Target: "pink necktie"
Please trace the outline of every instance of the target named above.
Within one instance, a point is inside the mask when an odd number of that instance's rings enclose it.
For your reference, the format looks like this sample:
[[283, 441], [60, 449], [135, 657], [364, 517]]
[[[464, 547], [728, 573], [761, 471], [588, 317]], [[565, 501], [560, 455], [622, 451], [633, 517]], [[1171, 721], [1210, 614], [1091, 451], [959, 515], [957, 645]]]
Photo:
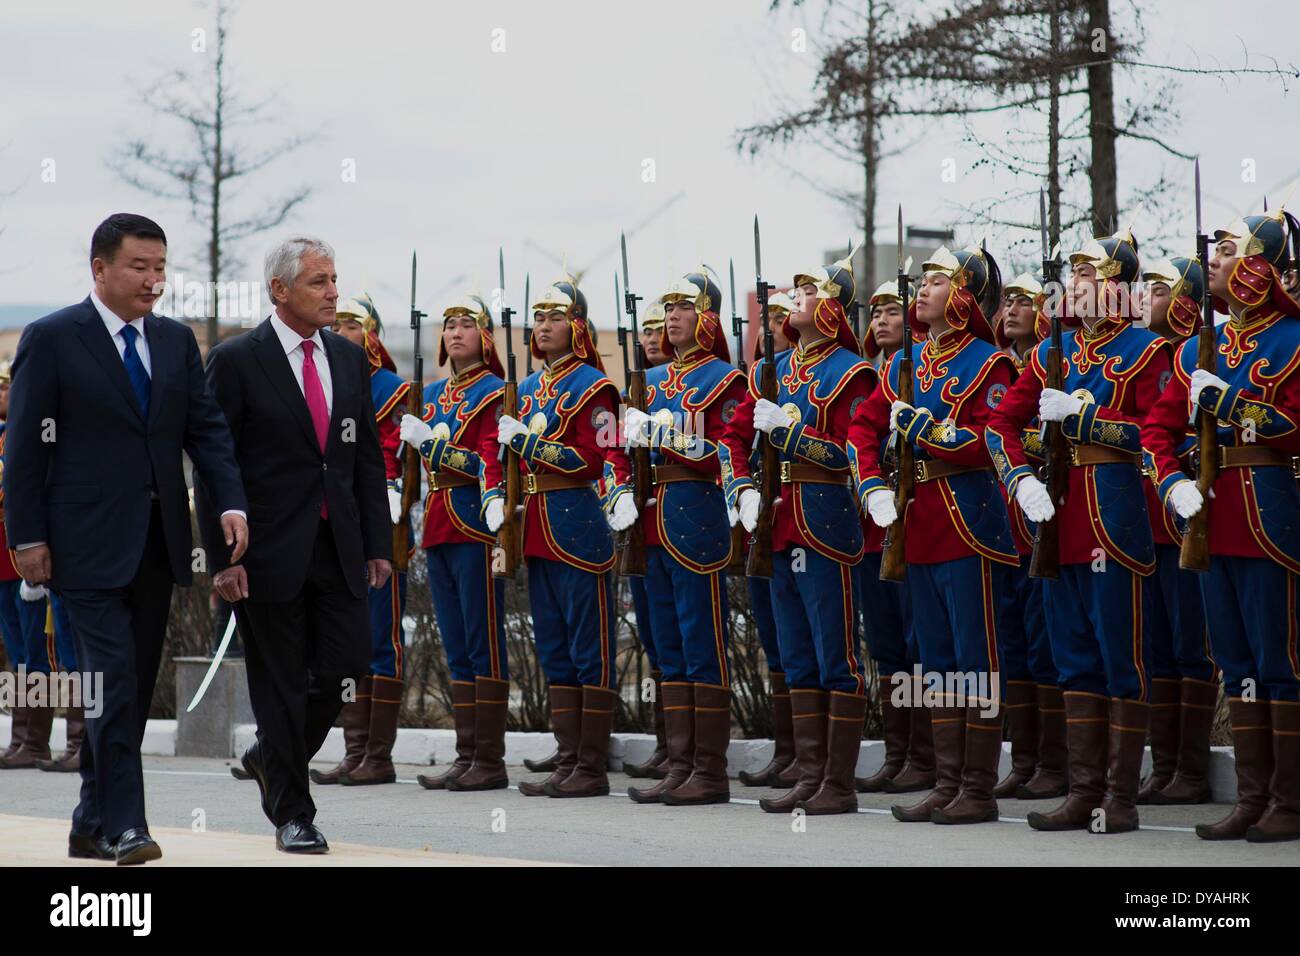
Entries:
[[[329, 418], [329, 414], [323, 388], [313, 357], [315, 343], [304, 339], [302, 346], [304, 354], [303, 373], [303, 388], [306, 401], [322, 455], [326, 448]], [[322, 518], [328, 517], [327, 506], [323, 499], [320, 513]]]

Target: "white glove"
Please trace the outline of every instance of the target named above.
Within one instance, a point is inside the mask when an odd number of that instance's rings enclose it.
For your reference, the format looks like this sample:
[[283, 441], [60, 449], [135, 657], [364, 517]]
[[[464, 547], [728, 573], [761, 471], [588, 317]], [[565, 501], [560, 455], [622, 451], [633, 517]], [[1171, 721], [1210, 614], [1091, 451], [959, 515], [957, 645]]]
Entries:
[[1174, 485], [1169, 494], [1169, 500], [1177, 514], [1184, 519], [1189, 519], [1199, 512], [1203, 506], [1204, 500], [1202, 495], [1195, 482], [1191, 480], [1181, 480]]
[[624, 425], [625, 435], [629, 446], [646, 447], [650, 446], [650, 437], [653, 420], [651, 416], [635, 408], [628, 408], [625, 414]]
[[621, 531], [631, 526], [637, 518], [638, 513], [631, 495], [623, 493], [615, 500], [612, 513], [608, 515], [607, 520], [610, 527], [613, 531]]
[[764, 432], [769, 432], [778, 427], [790, 427], [793, 423], [792, 418], [779, 406], [765, 399], [759, 399], [756, 403], [753, 416], [755, 428]]
[[509, 445], [514, 435], [528, 434], [528, 428], [520, 422], [511, 416], [503, 414], [498, 421], [498, 428], [497, 441], [503, 445]]
[[729, 506], [727, 511], [729, 526], [734, 528], [739, 521], [740, 517], [738, 510]]
[[1030, 520], [1037, 523], [1051, 519], [1056, 511], [1049, 493], [1043, 483], [1034, 476], [1029, 475], [1020, 479], [1016, 489], [1016, 500], [1025, 516]]
[[900, 400], [895, 400], [891, 405], [889, 422], [891, 430], [900, 431], [899, 426], [897, 421], [899, 413], [905, 410], [915, 412], [914, 406]]
[[1084, 405], [1083, 401], [1069, 394], [1059, 390], [1045, 387], [1040, 393], [1039, 404], [1039, 418], [1043, 421], [1051, 421], [1056, 422], [1063, 421], [1067, 416], [1080, 413], [1083, 409]]
[[737, 510], [741, 522], [746, 531], [752, 533], [757, 525], [760, 502], [760, 495], [756, 490], [749, 488], [741, 492], [738, 502]]
[[893, 525], [897, 521], [898, 515], [894, 499], [894, 494], [891, 490], [883, 488], [877, 488], [869, 492], [866, 499], [867, 510], [872, 520], [878, 527], [887, 528]]
[[45, 599], [48, 593], [45, 587], [41, 585], [30, 585], [23, 579], [20, 584], [19, 594], [22, 600], [29, 602], [35, 602]]
[[432, 428], [418, 417], [408, 414], [404, 414], [401, 420], [399, 428], [399, 436], [401, 441], [418, 450], [421, 445], [432, 437]]
[[397, 489], [390, 486], [387, 490], [391, 519], [393, 524], [398, 524], [400, 520], [402, 508], [402, 495]]
[[489, 531], [495, 534], [504, 522], [504, 505], [502, 499], [495, 498], [487, 504], [484, 515], [485, 522]]
[[1190, 380], [1189, 395], [1191, 406], [1199, 406], [1199, 397], [1205, 387], [1215, 387], [1221, 390], [1229, 387], [1227, 382], [1211, 372], [1198, 368], [1193, 373]]

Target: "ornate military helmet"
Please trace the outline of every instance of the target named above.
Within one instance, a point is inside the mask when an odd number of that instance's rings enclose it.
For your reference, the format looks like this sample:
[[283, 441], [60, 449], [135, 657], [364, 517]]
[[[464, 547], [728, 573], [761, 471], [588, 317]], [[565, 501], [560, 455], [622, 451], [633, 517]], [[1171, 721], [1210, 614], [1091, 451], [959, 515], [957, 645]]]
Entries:
[[336, 306], [336, 318], [352, 318], [359, 323], [365, 332], [364, 347], [371, 369], [385, 368], [396, 373], [396, 365], [381, 340], [382, 326], [378, 314], [368, 293], [364, 293], [360, 296], [339, 300]]
[[569, 274], [566, 267], [557, 279], [553, 280], [552, 286], [567, 294], [573, 301], [572, 316], [588, 319], [588, 306], [586, 297], [579, 288], [577, 278]]
[[[794, 275], [793, 280], [796, 288], [810, 283], [816, 288], [813, 318], [816, 328], [824, 335], [835, 340], [842, 346], [857, 354], [860, 348], [847, 317], [847, 311], [852, 305], [856, 292], [856, 284], [852, 269], [852, 252], [850, 255], [827, 266], [820, 266]], [[790, 342], [797, 343], [800, 337], [787, 316], [782, 326], [783, 332]]]
[[1137, 280], [1140, 274], [1140, 263], [1137, 241], [1128, 229], [1110, 236], [1089, 239], [1081, 249], [1068, 256], [1071, 265], [1086, 263], [1094, 265], [1098, 278], [1123, 283], [1131, 283]]
[[[461, 316], [468, 316], [473, 319], [480, 336], [482, 360], [496, 376], [504, 378], [504, 370], [496, 351], [493, 320], [488, 304], [476, 290], [468, 293], [443, 311], [444, 328], [448, 319]], [[439, 365], [445, 365], [449, 362], [444, 338], [440, 337], [438, 359]]]
[[0, 362], [0, 384], [11, 384], [12, 380], [12, 366], [10, 360], [6, 359]]
[[[1288, 247], [1291, 243], [1300, 242], [1300, 224], [1293, 215], [1279, 207], [1276, 211], [1242, 217], [1224, 229], [1216, 230], [1214, 236], [1216, 242], [1233, 241], [1237, 247], [1228, 278], [1228, 293], [1232, 303], [1251, 309], [1269, 300], [1282, 312], [1293, 317], [1300, 317], [1300, 303], [1285, 291], [1281, 281], [1281, 273], [1290, 267]], [[1214, 301], [1217, 311], [1225, 313], [1229, 311], [1229, 303], [1217, 296]]]
[[[968, 247], [953, 251], [942, 245], [922, 266], [923, 273], [936, 273], [946, 276], [950, 281], [949, 296], [944, 308], [944, 314], [949, 326], [957, 330], [968, 330], [989, 343], [996, 342], [991, 320], [1001, 304], [1002, 285], [1000, 269], [994, 257], [982, 246]], [[916, 315], [916, 302], [909, 306]], [[918, 325], [928, 324], [918, 318]]]
[[662, 329], [665, 321], [665, 312], [662, 300], [655, 300], [648, 305], [645, 313], [641, 318], [640, 325], [642, 330], [656, 331]]
[[[890, 305], [902, 305], [902, 298], [899, 292], [897, 279], [880, 284], [868, 299], [868, 307], [872, 312], [878, 307]], [[866, 330], [863, 334], [862, 343], [862, 354], [869, 359], [873, 360], [881, 353], [882, 348], [876, 338], [873, 324], [868, 321]], [[915, 290], [909, 283], [908, 292], [909, 305], [915, 297]]]
[[1170, 303], [1167, 315], [1169, 326], [1176, 334], [1185, 337], [1195, 334], [1199, 330], [1204, 289], [1203, 275], [1198, 259], [1192, 256], [1158, 260], [1143, 270], [1142, 279], [1149, 283], [1160, 283], [1168, 286], [1170, 291]]
[[[572, 351], [580, 360], [604, 373], [604, 368], [596, 347], [596, 336], [586, 317], [585, 310], [585, 298], [581, 298], [581, 305], [574, 297], [576, 291], [571, 282], [553, 284], [542, 291], [529, 306], [532, 313], [557, 311], [564, 312], [569, 321]], [[544, 361], [546, 356], [535, 343], [535, 330], [529, 344], [531, 353], [536, 359]]]
[[[769, 315], [785, 333], [787, 317], [795, 311], [796, 307], [791, 293], [779, 292], [772, 292], [768, 298]], [[752, 361], [757, 362], [763, 360], [764, 332], [760, 327], [755, 337], [753, 350]]]
[[[659, 299], [666, 308], [677, 302], [689, 302], [695, 309], [697, 318], [693, 338], [699, 348], [729, 362], [730, 357], [725, 335], [723, 335], [718, 313], [722, 300], [721, 289], [708, 273], [707, 266], [701, 268], [673, 281]], [[661, 333], [660, 346], [665, 355], [675, 355], [674, 348], [668, 338], [666, 323]]]
[[[1034, 333], [1036, 341], [1041, 341], [1050, 335], [1050, 320], [1044, 310], [1046, 294], [1039, 280], [1027, 272], [1019, 275], [1003, 288], [1002, 292], [1005, 299], [1023, 297], [1028, 298], [1036, 308], [1035, 314]], [[1005, 329], [1005, 316], [999, 313], [1002, 317], [996, 323], [995, 330], [996, 344], [1002, 348], [1010, 348], [1012, 342]]]

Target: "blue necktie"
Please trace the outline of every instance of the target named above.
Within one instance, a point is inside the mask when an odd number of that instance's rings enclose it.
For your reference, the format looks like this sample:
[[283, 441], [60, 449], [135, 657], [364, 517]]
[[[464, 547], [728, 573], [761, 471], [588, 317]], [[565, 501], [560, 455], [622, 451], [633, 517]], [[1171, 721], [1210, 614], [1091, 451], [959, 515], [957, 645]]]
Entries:
[[128, 324], [123, 326], [121, 333], [125, 345], [123, 359], [127, 375], [139, 401], [142, 414], [147, 418], [150, 402], [151, 380], [136, 349], [135, 343], [139, 333], [137, 329]]

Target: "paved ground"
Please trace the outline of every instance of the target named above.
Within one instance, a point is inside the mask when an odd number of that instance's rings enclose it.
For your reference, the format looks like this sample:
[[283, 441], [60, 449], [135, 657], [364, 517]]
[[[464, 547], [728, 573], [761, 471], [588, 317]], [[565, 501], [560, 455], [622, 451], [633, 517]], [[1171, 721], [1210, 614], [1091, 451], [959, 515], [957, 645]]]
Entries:
[[[690, 808], [634, 805], [622, 795], [631, 779], [611, 773], [615, 796], [580, 800], [526, 798], [513, 789], [483, 793], [428, 792], [414, 783], [419, 767], [401, 766], [397, 785], [364, 788], [312, 787], [321, 828], [336, 849], [329, 862], [361, 865], [490, 864], [503, 861], [583, 864], [696, 865], [736, 864], [813, 865], [1138, 865], [1171, 866], [1300, 865], [1300, 843], [1258, 846], [1243, 843], [1209, 844], [1194, 837], [1193, 823], [1218, 819], [1228, 809], [1222, 805], [1142, 808], [1143, 830], [1134, 834], [1038, 833], [1026, 827], [1025, 813], [1042, 805], [1002, 800], [1000, 823], [958, 828], [896, 822], [887, 811], [897, 797], [861, 795], [859, 815], [805, 818], [806, 830], [797, 833], [791, 817], [761, 813], [756, 802], [769, 791], [733, 785], [730, 805]], [[260, 813], [256, 784], [233, 780], [223, 760], [145, 757], [150, 823], [171, 863], [280, 864], [287, 859], [273, 849], [273, 831]], [[0, 772], [0, 863], [65, 863], [66, 822], [76, 800], [77, 778], [31, 771]], [[42, 817], [51, 822], [34, 828], [11, 817]], [[521, 767], [511, 767], [512, 783], [528, 778]], [[206, 832], [194, 833], [195, 819], [201, 819]]]

